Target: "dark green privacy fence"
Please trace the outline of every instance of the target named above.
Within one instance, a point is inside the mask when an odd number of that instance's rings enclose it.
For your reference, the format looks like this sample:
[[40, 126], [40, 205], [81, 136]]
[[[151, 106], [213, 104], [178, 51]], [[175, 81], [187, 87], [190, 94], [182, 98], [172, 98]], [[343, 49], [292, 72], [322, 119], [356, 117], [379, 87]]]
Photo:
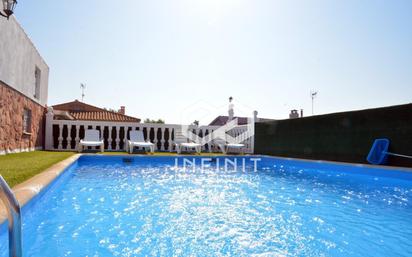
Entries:
[[[264, 123], [256, 123], [255, 138], [255, 153], [289, 157], [338, 161], [349, 162], [366, 163], [366, 157], [375, 138], [380, 138], [384, 137], [390, 139], [391, 143], [389, 150], [392, 152], [412, 155], [412, 104], [403, 105], [357, 111], [338, 113], [301, 118], [275, 121]], [[412, 161], [410, 160], [391, 156], [388, 161], [388, 165], [408, 166], [412, 167]]]

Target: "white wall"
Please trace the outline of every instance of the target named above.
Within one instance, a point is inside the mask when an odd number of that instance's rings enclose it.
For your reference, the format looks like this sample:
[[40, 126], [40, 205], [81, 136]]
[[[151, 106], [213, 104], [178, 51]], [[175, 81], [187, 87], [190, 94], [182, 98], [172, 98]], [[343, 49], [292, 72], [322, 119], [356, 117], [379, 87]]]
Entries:
[[[0, 17], [0, 80], [30, 98], [42, 105], [47, 105], [49, 68], [25, 32], [13, 16], [12, 15], [8, 21], [6, 18]], [[37, 100], [34, 96], [35, 94], [35, 71], [36, 65], [41, 70], [40, 93]]]

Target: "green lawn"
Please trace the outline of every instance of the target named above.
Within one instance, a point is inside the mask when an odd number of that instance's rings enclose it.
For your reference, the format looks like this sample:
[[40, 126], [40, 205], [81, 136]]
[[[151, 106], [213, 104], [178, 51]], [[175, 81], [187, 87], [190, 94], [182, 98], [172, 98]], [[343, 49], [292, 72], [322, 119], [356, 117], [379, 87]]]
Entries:
[[0, 173], [8, 183], [12, 187], [26, 180], [43, 171], [54, 164], [59, 162], [75, 154], [71, 152], [57, 152], [39, 151], [35, 151], [31, 152], [12, 154], [4, 155], [0, 156]]

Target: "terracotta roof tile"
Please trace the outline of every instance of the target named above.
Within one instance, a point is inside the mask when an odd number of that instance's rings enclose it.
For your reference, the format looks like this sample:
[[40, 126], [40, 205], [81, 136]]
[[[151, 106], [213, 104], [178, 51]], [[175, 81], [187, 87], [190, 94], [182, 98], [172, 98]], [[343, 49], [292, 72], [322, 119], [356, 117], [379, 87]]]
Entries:
[[66, 111], [76, 120], [102, 121], [128, 122], [140, 122], [140, 119], [119, 113], [107, 110], [97, 107], [80, 102], [76, 100], [76, 101], [55, 105], [53, 106], [53, 110]]
[[125, 115], [122, 114], [109, 111], [101, 111], [97, 112], [70, 112], [71, 115], [77, 120], [81, 120], [102, 121], [110, 121], [129, 122], [139, 122], [140, 120], [136, 118]]
[[[229, 117], [227, 116], [218, 116], [208, 125], [211, 126], [221, 126], [225, 125], [228, 121]], [[247, 124], [247, 117], [234, 117], [234, 119], [238, 118], [238, 125], [243, 125]]]
[[[228, 121], [229, 117], [227, 116], [218, 116], [208, 125], [211, 126], [221, 126], [225, 125]], [[238, 118], [238, 125], [244, 125], [248, 124], [248, 117], [239, 117], [235, 116], [234, 119]], [[273, 120], [275, 119], [260, 118], [259, 117], [259, 122], [275, 121]]]

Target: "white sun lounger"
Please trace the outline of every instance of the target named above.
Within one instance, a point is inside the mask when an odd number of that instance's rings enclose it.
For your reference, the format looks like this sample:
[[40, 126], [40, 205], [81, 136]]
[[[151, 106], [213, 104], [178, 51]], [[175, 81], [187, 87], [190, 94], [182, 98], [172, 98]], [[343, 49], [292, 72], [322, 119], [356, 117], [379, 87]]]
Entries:
[[100, 151], [103, 152], [104, 152], [104, 141], [100, 139], [100, 131], [98, 130], [93, 130], [89, 129], [91, 130], [86, 130], [85, 133], [84, 139], [80, 140], [79, 147], [79, 152], [82, 152], [84, 148], [85, 147], [100, 146]]
[[195, 153], [200, 153], [201, 151], [201, 144], [193, 142], [194, 141], [189, 141], [182, 133], [182, 132], [177, 131], [179, 132], [175, 132], [174, 143], [175, 147], [176, 145], [176, 150], [178, 154], [180, 154], [183, 148], [189, 149], [193, 149], [197, 152]]
[[145, 141], [144, 138], [143, 131], [130, 131], [130, 140], [128, 140], [128, 148], [130, 153], [134, 152], [133, 151], [133, 148], [136, 147], [149, 148], [151, 153], [154, 153], [154, 144], [148, 141]]
[[214, 145], [215, 145], [221, 150], [223, 154], [227, 154], [230, 150], [231, 149], [240, 149], [240, 153], [242, 153], [243, 155], [244, 151], [245, 145], [240, 143], [228, 143], [226, 138], [225, 140], [219, 138], [213, 140]]

